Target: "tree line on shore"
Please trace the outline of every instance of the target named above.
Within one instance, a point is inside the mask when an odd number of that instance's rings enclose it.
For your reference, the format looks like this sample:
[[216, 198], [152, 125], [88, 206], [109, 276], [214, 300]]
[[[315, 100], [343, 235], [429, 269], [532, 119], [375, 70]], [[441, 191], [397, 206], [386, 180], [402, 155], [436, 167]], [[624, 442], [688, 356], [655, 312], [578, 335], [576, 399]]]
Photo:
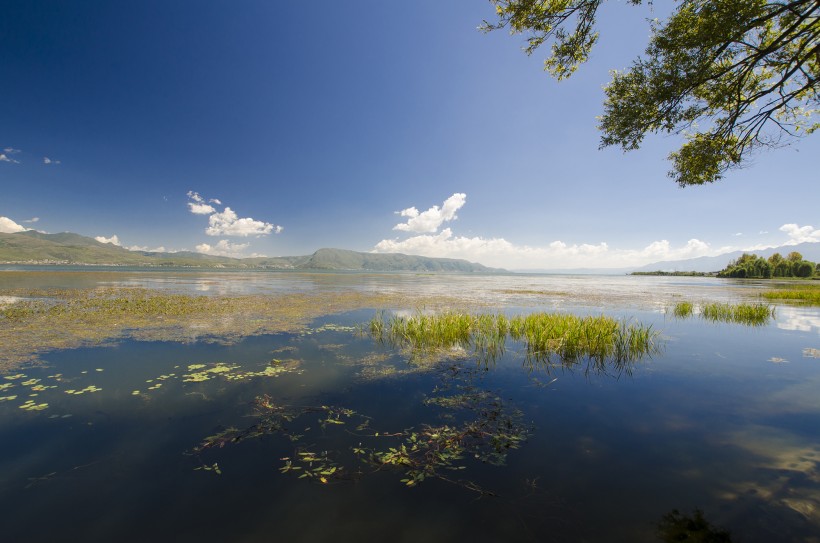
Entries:
[[772, 254], [768, 259], [752, 254], [744, 254], [739, 258], [729, 263], [727, 267], [718, 273], [718, 277], [745, 278], [810, 278], [814, 276], [820, 276], [820, 265], [804, 259], [800, 252], [791, 252], [785, 258], [779, 253]]

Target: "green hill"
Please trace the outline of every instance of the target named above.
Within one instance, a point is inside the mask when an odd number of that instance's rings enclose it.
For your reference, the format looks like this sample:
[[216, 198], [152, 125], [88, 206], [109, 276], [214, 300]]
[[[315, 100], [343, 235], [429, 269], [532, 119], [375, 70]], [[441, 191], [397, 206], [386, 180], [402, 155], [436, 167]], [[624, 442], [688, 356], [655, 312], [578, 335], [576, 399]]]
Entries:
[[240, 259], [213, 256], [192, 252], [169, 253], [133, 251], [73, 233], [45, 234], [33, 231], [9, 234], [0, 233], [0, 264], [39, 264], [135, 266], [178, 266], [212, 268], [244, 268], [267, 269], [386, 271], [447, 272], [467, 273], [500, 271], [463, 260], [425, 257], [399, 254], [375, 254], [336, 249], [321, 249], [308, 256], [262, 257]]

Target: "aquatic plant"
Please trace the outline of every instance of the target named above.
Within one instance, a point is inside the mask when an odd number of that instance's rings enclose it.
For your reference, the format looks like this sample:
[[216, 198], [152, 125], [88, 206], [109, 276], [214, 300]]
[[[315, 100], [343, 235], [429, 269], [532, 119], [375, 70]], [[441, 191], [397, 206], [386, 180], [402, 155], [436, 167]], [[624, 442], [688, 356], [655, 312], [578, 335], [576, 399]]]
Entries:
[[[775, 314], [774, 308], [763, 304], [753, 304], [743, 303], [735, 304], [716, 302], [703, 302], [697, 307], [699, 316], [704, 319], [713, 322], [724, 322], [742, 324], [752, 326], [766, 325]], [[689, 318], [695, 313], [695, 306], [690, 302], [678, 302], [672, 307], [671, 312], [676, 318]], [[667, 308], [667, 314], [671, 310]]]
[[507, 337], [525, 344], [527, 358], [541, 363], [550, 362], [552, 357], [557, 357], [562, 364], [571, 365], [582, 359], [589, 359], [602, 363], [638, 360], [656, 351], [657, 332], [650, 327], [605, 316], [586, 317], [557, 313], [537, 313], [509, 318], [501, 314], [473, 314], [453, 312], [445, 312], [431, 315], [419, 314], [409, 318], [394, 316], [387, 321], [381, 312], [371, 320], [369, 328], [375, 340], [410, 349], [412, 354], [446, 350], [456, 347], [470, 349], [484, 361], [493, 360], [504, 352]]
[[761, 293], [761, 297], [771, 300], [780, 300], [794, 302], [809, 305], [820, 305], [820, 288], [806, 288], [804, 289], [782, 290], [772, 290]]
[[685, 301], [683, 302], [677, 302], [673, 307], [671, 311], [674, 317], [679, 318], [687, 318], [693, 315], [694, 309], [694, 304], [691, 302]]
[[[81, 289], [0, 289], [0, 296], [11, 296], [17, 301], [0, 307], [0, 371], [10, 371], [36, 359], [39, 354], [47, 351], [105, 344], [110, 341], [125, 338], [150, 341], [176, 341], [187, 342], [197, 339], [208, 341], [231, 342], [243, 337], [268, 333], [310, 331], [309, 322], [318, 317], [362, 308], [422, 303], [432, 308], [453, 302], [445, 297], [409, 300], [405, 295], [338, 291], [273, 295], [213, 296], [195, 296], [149, 289], [118, 287]], [[327, 329], [342, 330], [338, 325], [327, 325]]]
[[[268, 435], [281, 435], [293, 443], [294, 453], [280, 458], [283, 463], [278, 469], [281, 473], [321, 484], [355, 480], [377, 472], [388, 470], [400, 472], [401, 482], [410, 488], [428, 479], [439, 479], [485, 495], [494, 494], [474, 481], [456, 477], [471, 461], [503, 466], [509, 452], [520, 447], [528, 438], [532, 428], [522, 423], [523, 414], [493, 393], [466, 383], [475, 369], [459, 368], [456, 372], [449, 368], [442, 368], [450, 382], [436, 389], [423, 403], [439, 412], [451, 412], [446, 424], [423, 424], [393, 432], [376, 430], [373, 418], [344, 407], [327, 405], [309, 406], [294, 406], [281, 404], [268, 395], [257, 397], [254, 403], [256, 422], [245, 429], [229, 428], [206, 438], [189, 453], [197, 459], [197, 470], [212, 471], [217, 464], [204, 456], [225, 446]], [[327, 444], [331, 434], [341, 446], [328, 450]], [[316, 440], [322, 442], [322, 450], [317, 452]]]
[[759, 304], [749, 304], [745, 303], [735, 304], [711, 302], [700, 305], [700, 313], [701, 317], [707, 320], [714, 321], [738, 323], [753, 326], [758, 326], [767, 324], [770, 319], [774, 317], [774, 308], [767, 305]]

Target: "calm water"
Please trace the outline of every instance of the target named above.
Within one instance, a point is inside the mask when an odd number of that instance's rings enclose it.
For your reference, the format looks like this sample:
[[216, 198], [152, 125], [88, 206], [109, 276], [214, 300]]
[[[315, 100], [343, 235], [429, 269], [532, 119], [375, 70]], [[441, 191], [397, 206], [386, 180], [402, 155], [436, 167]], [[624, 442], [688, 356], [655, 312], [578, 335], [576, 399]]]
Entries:
[[[43, 357], [47, 365], [3, 376], [0, 405], [0, 533], [4, 541], [215, 541], [656, 541], [657, 523], [674, 508], [688, 514], [698, 507], [711, 523], [731, 531], [734, 542], [820, 541], [820, 357], [820, 310], [778, 305], [776, 320], [762, 328], [667, 318], [662, 309], [679, 299], [733, 301], [754, 299], [762, 284], [705, 279], [560, 276], [451, 276], [339, 274], [119, 272], [115, 273], [48, 273], [0, 278], [2, 288], [130, 285], [178, 291], [221, 294], [329, 291], [356, 289], [442, 295], [457, 292], [467, 300], [487, 302], [504, 311], [558, 310], [632, 318], [663, 331], [663, 353], [625, 368], [608, 367], [606, 372], [528, 364], [519, 345], [509, 342], [504, 356], [489, 365], [461, 351], [437, 363], [418, 365], [404, 353], [356, 334], [349, 328], [370, 319], [377, 308], [319, 319], [310, 334], [253, 336], [233, 345], [124, 342], [112, 346], [51, 353]], [[493, 427], [499, 420], [526, 438], [519, 448], [503, 449], [505, 465], [494, 465], [467, 454], [442, 475], [409, 488], [402, 469], [377, 469], [361, 460], [373, 452], [399, 448], [425, 429], [476, 424]], [[334, 473], [299, 479], [300, 471], [281, 472], [288, 461], [307, 470], [323, 465]], [[204, 439], [230, 429], [231, 442], [197, 451]], [[276, 410], [254, 407], [255, 398], [266, 395]], [[39, 411], [19, 408], [28, 401], [48, 406]], [[458, 396], [475, 399], [454, 406], [446, 401]], [[319, 458], [312, 465], [298, 460], [312, 454]]]

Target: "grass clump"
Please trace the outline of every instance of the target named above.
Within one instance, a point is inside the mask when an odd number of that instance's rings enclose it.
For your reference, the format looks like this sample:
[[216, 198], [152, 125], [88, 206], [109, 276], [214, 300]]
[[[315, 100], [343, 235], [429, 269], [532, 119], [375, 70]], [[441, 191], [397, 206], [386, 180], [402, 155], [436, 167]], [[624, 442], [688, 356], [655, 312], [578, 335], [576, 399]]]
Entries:
[[525, 343], [528, 359], [547, 363], [554, 355], [564, 364], [572, 364], [584, 358], [601, 363], [637, 360], [654, 352], [657, 333], [649, 327], [604, 316], [588, 317], [555, 313], [537, 313], [509, 318], [500, 314], [475, 314], [446, 312], [433, 315], [416, 315], [409, 318], [394, 316], [387, 321], [381, 313], [370, 322], [370, 332], [375, 339], [411, 349], [412, 353], [428, 353], [457, 347], [474, 350], [477, 355], [492, 359], [503, 353], [507, 337]]
[[730, 322], [756, 326], [767, 324], [770, 319], [774, 317], [774, 308], [763, 304], [752, 304], [742, 303], [738, 304], [718, 303], [706, 303], [701, 306], [700, 311], [701, 317], [707, 320], [723, 322]]
[[676, 303], [672, 309], [672, 314], [677, 318], [687, 318], [692, 316], [694, 312], [694, 304], [691, 302], [685, 301]]

